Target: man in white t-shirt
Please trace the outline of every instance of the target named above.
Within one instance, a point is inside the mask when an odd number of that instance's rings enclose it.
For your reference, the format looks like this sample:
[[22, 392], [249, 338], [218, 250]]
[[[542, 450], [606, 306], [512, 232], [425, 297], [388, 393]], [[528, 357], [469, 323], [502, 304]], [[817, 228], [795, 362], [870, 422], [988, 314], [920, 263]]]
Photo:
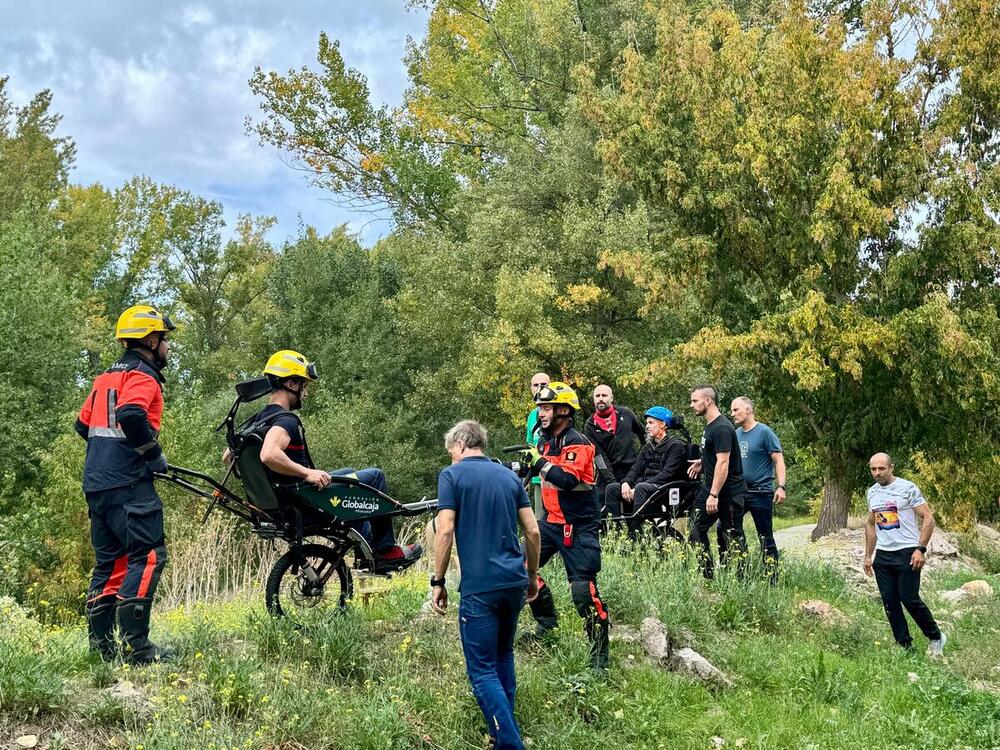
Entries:
[[[912, 482], [893, 476], [894, 465], [888, 453], [877, 453], [870, 459], [869, 468], [876, 483], [867, 490], [868, 514], [865, 527], [865, 551], [864, 570], [867, 576], [874, 575], [895, 640], [903, 648], [912, 649], [912, 642], [904, 612], [904, 607], [930, 642], [927, 651], [930, 656], [941, 656], [946, 639], [929, 609], [919, 596], [920, 576], [929, 543], [935, 524], [930, 508], [919, 489]], [[918, 530], [917, 517], [922, 522]]]

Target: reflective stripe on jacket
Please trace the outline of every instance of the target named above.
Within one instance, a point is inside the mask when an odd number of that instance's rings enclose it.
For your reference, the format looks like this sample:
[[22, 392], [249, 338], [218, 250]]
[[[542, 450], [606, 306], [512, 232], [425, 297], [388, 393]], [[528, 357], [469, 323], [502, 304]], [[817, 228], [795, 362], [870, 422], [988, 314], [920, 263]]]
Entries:
[[[152, 479], [152, 473], [145, 462], [162, 452], [156, 438], [160, 428], [163, 409], [162, 376], [156, 368], [136, 352], [127, 350], [110, 368], [95, 379], [90, 393], [84, 402], [77, 421], [77, 430], [88, 440], [82, 489], [87, 492], [101, 491]], [[131, 440], [122, 425], [122, 419], [135, 418], [135, 414], [144, 415], [144, 430], [134, 431]]]

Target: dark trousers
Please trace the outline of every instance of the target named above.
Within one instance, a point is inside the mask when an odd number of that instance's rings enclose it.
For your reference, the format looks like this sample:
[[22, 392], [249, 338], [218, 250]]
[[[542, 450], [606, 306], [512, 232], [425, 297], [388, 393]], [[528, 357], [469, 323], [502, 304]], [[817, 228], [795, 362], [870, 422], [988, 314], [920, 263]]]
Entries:
[[483, 713], [489, 734], [494, 738], [497, 750], [524, 750], [519, 727], [514, 716], [516, 684], [513, 648], [517, 622], [525, 601], [525, 587], [512, 587], [489, 592], [461, 596], [459, 607], [459, 631], [465, 657], [468, 677], [475, 697]]
[[[584, 621], [589, 633], [595, 627], [607, 627], [608, 613], [597, 589], [596, 580], [601, 567], [601, 552], [598, 523], [574, 527], [567, 539], [564, 524], [555, 524], [544, 521], [539, 523], [541, 542], [539, 566], [543, 567], [557, 552], [562, 557], [575, 607]], [[538, 623], [547, 628], [553, 628], [558, 624], [553, 597], [546, 583], [539, 574], [539, 595], [530, 605], [533, 615]]]
[[88, 603], [113, 596], [121, 599], [153, 597], [163, 568], [167, 561], [164, 532], [162, 502], [151, 481], [104, 491], [85, 493], [91, 525], [91, 538], [96, 560], [87, 597]]
[[[357, 521], [350, 523], [369, 543], [375, 553], [383, 553], [396, 546], [394, 530], [391, 517], [384, 517], [367, 521]], [[388, 495], [388, 487], [384, 472], [380, 468], [371, 467], [360, 470], [348, 468], [330, 471], [331, 476], [351, 476], [383, 493]]]
[[[643, 505], [650, 496], [659, 489], [660, 485], [646, 482], [640, 482], [634, 486], [634, 496], [632, 501], [625, 501], [622, 497], [622, 485], [618, 481], [608, 485], [606, 492], [606, 505], [610, 516], [619, 516], [632, 513]], [[627, 522], [629, 532], [634, 533], [641, 525], [641, 519], [634, 519]]]
[[712, 579], [714, 575], [714, 566], [709, 537], [709, 533], [714, 523], [719, 522], [719, 533], [723, 541], [720, 547], [720, 559], [724, 564], [733, 556], [746, 554], [747, 546], [742, 524], [736, 525], [737, 512], [742, 519], [743, 494], [731, 498], [721, 497], [716, 512], [710, 513], [706, 510], [707, 494], [703, 491], [696, 500], [690, 515], [689, 543], [697, 548], [699, 553], [699, 565], [706, 579]]
[[[773, 493], [769, 491], [765, 492], [750, 491], [744, 495], [744, 503], [742, 508], [734, 508], [734, 522], [737, 528], [743, 529], [745, 515], [749, 512], [752, 518], [761, 548], [763, 559], [771, 581], [776, 583], [777, 579], [779, 553], [773, 534]], [[717, 531], [720, 555], [725, 554], [726, 542], [720, 525]]]
[[919, 591], [921, 571], [911, 569], [910, 560], [915, 547], [892, 551], [877, 550], [873, 563], [874, 575], [894, 638], [898, 644], [906, 648], [911, 647], [912, 641], [904, 613], [904, 607], [922, 632], [930, 640], [938, 640], [941, 636], [941, 632], [929, 609], [919, 596]]
[[[584, 627], [591, 645], [591, 667], [603, 669], [607, 667], [609, 656], [609, 634], [610, 622], [608, 612], [597, 588], [596, 577], [601, 568], [600, 526], [597, 522], [581, 525], [565, 526], [544, 521], [539, 524], [541, 543], [539, 566], [543, 567], [557, 552], [561, 555], [570, 585], [571, 596], [577, 611], [584, 622]], [[550, 589], [539, 574], [539, 595], [530, 604], [532, 615], [542, 629], [551, 629], [557, 626], [557, 615], [553, 596]]]

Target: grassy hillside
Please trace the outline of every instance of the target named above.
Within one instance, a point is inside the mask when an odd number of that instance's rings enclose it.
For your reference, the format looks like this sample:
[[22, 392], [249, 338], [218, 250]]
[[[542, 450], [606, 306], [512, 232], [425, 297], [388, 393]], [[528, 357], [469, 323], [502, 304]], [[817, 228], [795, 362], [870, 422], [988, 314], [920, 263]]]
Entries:
[[[722, 579], [707, 587], [676, 545], [662, 559], [648, 551], [608, 550], [600, 586], [616, 623], [637, 626], [645, 616], [657, 616], [674, 632], [688, 631], [696, 649], [733, 677], [735, 687], [713, 690], [650, 663], [637, 643], [612, 642], [613, 669], [600, 678], [585, 670], [587, 645], [557, 565], [548, 572], [561, 608], [562, 625], [551, 642], [518, 649], [518, 716], [529, 742], [535, 748], [899, 748], [1000, 748], [1000, 605], [995, 597], [963, 604], [957, 618], [936, 593], [966, 581], [972, 574], [940, 573], [926, 584], [927, 599], [950, 634], [947, 658], [936, 662], [924, 657], [921, 636], [916, 654], [905, 654], [893, 645], [878, 600], [850, 588], [838, 571], [810, 561], [786, 561], [780, 587]], [[426, 586], [423, 574], [396, 579], [386, 594], [355, 602], [348, 612], [302, 631], [263, 615], [258, 598], [161, 613], [155, 633], [180, 649], [179, 662], [139, 670], [104, 664], [86, 654], [83, 627], [47, 630], [10, 602], [0, 604], [0, 748], [27, 734], [38, 735], [38, 748], [134, 748], [138, 750], [249, 748], [483, 748], [484, 725], [467, 686], [453, 613], [446, 618], [419, 614]], [[848, 624], [821, 626], [798, 612], [798, 601], [822, 597], [848, 614]], [[998, 576], [984, 576], [999, 589]]]

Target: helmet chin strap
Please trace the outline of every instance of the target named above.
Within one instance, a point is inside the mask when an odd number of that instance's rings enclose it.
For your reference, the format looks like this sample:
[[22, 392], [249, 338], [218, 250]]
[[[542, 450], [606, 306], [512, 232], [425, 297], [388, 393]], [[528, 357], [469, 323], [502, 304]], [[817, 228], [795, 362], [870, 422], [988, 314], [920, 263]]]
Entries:
[[167, 360], [159, 354], [160, 345], [163, 339], [161, 335], [156, 347], [151, 347], [147, 345], [142, 341], [136, 344], [134, 348], [142, 349], [150, 353], [152, 362], [159, 370], [163, 368], [167, 365]]
[[281, 388], [289, 393], [293, 395], [293, 401], [290, 405], [290, 409], [294, 411], [300, 409], [302, 404], [301, 390], [302, 386], [300, 384], [300, 389], [297, 391], [293, 390], [287, 386], [287, 381], [283, 381]]
[[571, 410], [569, 413], [554, 413], [549, 430], [547, 430], [551, 433], [561, 426], [560, 422], [568, 425], [572, 423], [572, 418], [573, 414]]

